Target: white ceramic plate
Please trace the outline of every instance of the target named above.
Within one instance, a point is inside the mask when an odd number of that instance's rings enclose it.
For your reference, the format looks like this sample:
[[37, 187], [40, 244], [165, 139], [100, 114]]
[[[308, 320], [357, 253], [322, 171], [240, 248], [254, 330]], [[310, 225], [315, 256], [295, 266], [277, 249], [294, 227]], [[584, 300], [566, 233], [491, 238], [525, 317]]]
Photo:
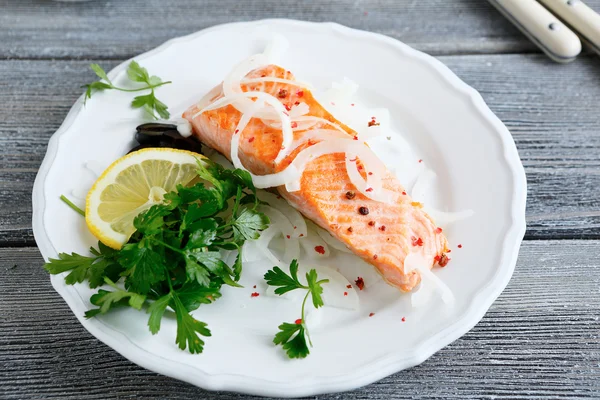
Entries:
[[[135, 363], [149, 369], [212, 390], [227, 390], [269, 396], [302, 396], [353, 389], [418, 364], [471, 329], [479, 321], [510, 280], [525, 229], [526, 179], [511, 134], [486, 106], [480, 95], [435, 59], [390, 38], [329, 23], [320, 24], [286, 20], [267, 20], [223, 25], [173, 40], [136, 58], [152, 73], [175, 82], [159, 90], [159, 96], [174, 111], [181, 111], [217, 84], [238, 61], [263, 49], [267, 32], [280, 32], [290, 41], [290, 49], [281, 62], [301, 79], [322, 87], [347, 75], [360, 85], [359, 95], [369, 103], [390, 108], [394, 130], [400, 131], [427, 165], [438, 174], [437, 198], [450, 210], [473, 209], [476, 215], [445, 230], [453, 247], [451, 264], [435, 272], [457, 295], [454, 307], [443, 307], [435, 301], [423, 308], [412, 309], [409, 298], [382, 284], [361, 292], [361, 310], [355, 311], [323, 308], [323, 323], [312, 332], [314, 346], [308, 359], [290, 361], [271, 342], [278, 323], [298, 318], [298, 303], [264, 296], [250, 299], [253, 283], [263, 292], [262, 270], [245, 269], [243, 282], [248, 289], [228, 290], [218, 302], [198, 310], [199, 318], [208, 323], [214, 335], [207, 340], [203, 355], [190, 355], [175, 346], [175, 320], [166, 318], [158, 335], [152, 336], [146, 326], [147, 314], [128, 309], [85, 321], [91, 291], [84, 285], [66, 286], [62, 276], [52, 276], [52, 284], [84, 326], [99, 339]], [[140, 122], [140, 112], [129, 108], [130, 94], [118, 92], [97, 93], [85, 108], [80, 98], [50, 141], [48, 151], [35, 182], [33, 194], [33, 225], [35, 238], [45, 259], [66, 251], [84, 252], [95, 243], [82, 218], [59, 201], [59, 195], [85, 192], [95, 177], [85, 165], [90, 161], [103, 168], [132, 147], [134, 127]], [[109, 73], [112, 80], [124, 81], [126, 62]], [[381, 156], [393, 166], [394, 151]], [[393, 150], [394, 137], [386, 148]]]

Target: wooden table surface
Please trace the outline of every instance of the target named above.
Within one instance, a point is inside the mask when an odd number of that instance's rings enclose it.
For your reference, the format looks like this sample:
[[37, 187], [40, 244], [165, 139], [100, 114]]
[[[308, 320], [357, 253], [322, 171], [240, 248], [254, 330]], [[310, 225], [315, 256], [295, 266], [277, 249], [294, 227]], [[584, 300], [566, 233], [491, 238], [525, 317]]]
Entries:
[[[323, 399], [473, 398], [600, 398], [600, 57], [587, 53], [568, 66], [551, 62], [483, 0], [277, 0], [119, 0], [72, 3], [43, 0], [0, 0], [0, 399], [240, 399], [248, 397], [229, 393], [212, 393], [148, 371], [133, 364], [91, 336], [76, 320], [41, 268], [43, 262], [31, 230], [31, 188], [50, 139], [81, 92], [80, 85], [93, 79], [87, 64], [99, 61], [107, 70], [126, 59], [153, 48], [167, 40], [220, 23], [275, 17], [338, 22], [352, 27], [386, 34], [437, 57], [476, 90], [512, 132], [528, 177], [527, 229], [514, 276], [507, 288], [475, 329], [420, 365], [353, 392], [317, 397]], [[600, 12], [600, 0], [587, 0], [588, 4]]]

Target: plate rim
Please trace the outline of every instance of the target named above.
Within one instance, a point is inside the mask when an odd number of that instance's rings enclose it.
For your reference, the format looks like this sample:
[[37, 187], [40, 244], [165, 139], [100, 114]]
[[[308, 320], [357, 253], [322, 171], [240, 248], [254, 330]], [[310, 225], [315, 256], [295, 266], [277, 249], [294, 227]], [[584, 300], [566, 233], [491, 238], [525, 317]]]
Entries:
[[[380, 34], [347, 27], [334, 22], [314, 22], [277, 18], [219, 24], [191, 34], [171, 39], [156, 48], [134, 57], [137, 61], [159, 53], [174, 44], [195, 39], [210, 32], [243, 26], [252, 27], [273, 24], [289, 24], [308, 28], [329, 29], [334, 33], [363, 38], [386, 43], [405, 56], [419, 60], [431, 68], [457, 92], [468, 98], [475, 111], [501, 140], [503, 159], [512, 176], [513, 190], [510, 225], [506, 228], [498, 267], [492, 278], [477, 291], [471, 303], [462, 316], [445, 329], [434, 334], [407, 353], [392, 353], [367, 364], [352, 374], [324, 380], [313, 377], [292, 383], [277, 382], [235, 374], [220, 374], [212, 375], [195, 367], [196, 374], [189, 374], [189, 366], [165, 359], [136, 345], [130, 347], [119, 338], [122, 333], [94, 320], [87, 320], [77, 313], [74, 298], [79, 297], [74, 287], [65, 285], [63, 276], [52, 276], [51, 281], [54, 288], [66, 302], [81, 324], [95, 337], [129, 360], [151, 371], [193, 384], [207, 390], [225, 390], [257, 395], [277, 397], [297, 397], [352, 390], [369, 384], [397, 372], [420, 364], [437, 352], [470, 331], [482, 318], [507, 285], [513, 273], [526, 227], [525, 214], [527, 187], [525, 172], [512, 136], [506, 127], [488, 107], [479, 93], [464, 82], [440, 61], [393, 38]], [[34, 237], [43, 257], [56, 256], [57, 252], [52, 245], [44, 227], [43, 216], [46, 204], [44, 193], [46, 178], [57, 154], [59, 139], [73, 124], [83, 109], [83, 94], [72, 107], [60, 127], [49, 140], [47, 151], [34, 182], [32, 193], [32, 224]], [[130, 60], [125, 60], [107, 74], [112, 78], [125, 69]]]

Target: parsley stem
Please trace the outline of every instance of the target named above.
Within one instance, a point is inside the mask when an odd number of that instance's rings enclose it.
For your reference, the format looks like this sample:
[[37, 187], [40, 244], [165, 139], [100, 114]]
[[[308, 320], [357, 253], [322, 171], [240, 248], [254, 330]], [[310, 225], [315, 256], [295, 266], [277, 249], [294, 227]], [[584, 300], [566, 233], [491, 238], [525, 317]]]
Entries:
[[155, 242], [173, 251], [177, 252], [181, 254], [185, 254], [184, 252], [179, 249], [172, 246], [166, 243], [165, 243], [158, 239], [154, 238], [151, 239], [155, 241]]
[[112, 88], [113, 89], [125, 92], [136, 92], [144, 90], [153, 89], [164, 85], [172, 83], [171, 81], [167, 81], [156, 85], [150, 85], [145, 87], [134, 89], [130, 89], [120, 88], [113, 85]]
[[312, 291], [308, 290], [306, 295], [304, 298], [302, 305], [301, 313], [302, 323], [304, 325], [307, 338], [311, 347], [313, 346], [305, 320], [305, 305], [308, 298]]
[[72, 209], [84, 217], [85, 217], [85, 212], [81, 209], [78, 207], [67, 198], [63, 195], [62, 196], [61, 194], [60, 199], [65, 203]]

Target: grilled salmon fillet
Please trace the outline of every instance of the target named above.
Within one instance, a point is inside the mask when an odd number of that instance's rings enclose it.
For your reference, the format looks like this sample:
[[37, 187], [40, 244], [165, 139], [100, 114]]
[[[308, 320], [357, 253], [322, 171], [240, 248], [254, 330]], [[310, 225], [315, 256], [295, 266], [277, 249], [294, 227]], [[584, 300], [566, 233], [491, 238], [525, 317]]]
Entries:
[[[394, 204], [385, 203], [369, 199], [355, 189], [347, 173], [344, 153], [335, 153], [322, 156], [308, 163], [301, 178], [300, 191], [288, 192], [283, 185], [277, 188], [279, 194], [302, 213], [344, 243], [349, 249], [372, 265], [389, 284], [408, 292], [420, 283], [420, 274], [416, 269], [405, 273], [404, 262], [410, 252], [421, 252], [427, 260], [431, 260], [430, 268], [437, 263], [443, 266], [447, 263], [447, 239], [432, 219], [423, 211], [420, 203], [414, 202], [394, 175], [387, 170], [382, 178], [383, 187], [397, 194]], [[316, 142], [310, 140], [296, 149], [279, 163], [274, 163], [282, 145], [282, 134], [280, 129], [267, 125], [257, 118], [252, 118], [240, 137], [239, 156], [244, 166], [255, 175], [265, 175], [281, 171], [292, 162], [299, 151]], [[230, 158], [231, 139], [242, 115], [232, 104], [197, 115], [201, 108], [224, 96], [219, 86], [212, 90], [206, 104], [193, 105], [182, 116], [192, 123], [194, 135], [202, 142]], [[308, 115], [323, 118], [339, 125], [351, 136], [356, 136], [355, 132], [336, 119], [319, 104], [308, 90], [286, 83], [263, 82], [243, 85], [242, 91], [263, 91], [277, 97], [288, 110], [305, 102], [309, 108]], [[293, 74], [278, 66], [271, 65], [252, 71], [246, 78], [273, 77], [294, 80]], [[308, 131], [294, 131], [294, 140], [299, 140]], [[317, 124], [309, 129], [329, 129], [326, 125]]]

